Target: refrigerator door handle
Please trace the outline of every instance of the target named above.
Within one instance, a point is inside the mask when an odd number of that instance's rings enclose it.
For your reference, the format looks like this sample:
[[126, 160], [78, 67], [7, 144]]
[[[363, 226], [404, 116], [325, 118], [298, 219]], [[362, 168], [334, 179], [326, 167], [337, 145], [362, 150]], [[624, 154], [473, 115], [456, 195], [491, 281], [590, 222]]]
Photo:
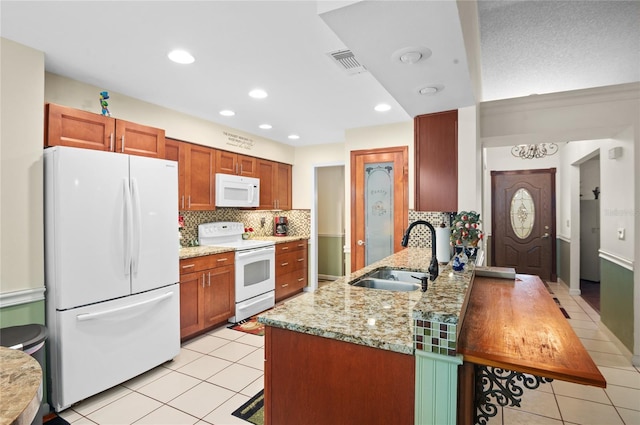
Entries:
[[132, 263], [133, 273], [137, 273], [138, 271], [140, 255], [140, 249], [142, 237], [141, 208], [139, 188], [136, 178], [131, 179], [132, 184], [131, 191], [132, 189], [133, 217], [133, 227], [132, 231], [133, 239], [133, 244]]
[[94, 313], [90, 313], [80, 314], [76, 316], [77, 321], [85, 321], [98, 319], [102, 317], [113, 315], [124, 311], [134, 309], [146, 305], [159, 302], [168, 298], [172, 297], [174, 293], [171, 291], [157, 297], [129, 305], [115, 308], [112, 309]]
[[131, 253], [132, 245], [131, 237], [132, 233], [132, 224], [133, 220], [132, 213], [131, 196], [128, 178], [123, 178], [124, 194], [124, 211], [125, 215], [123, 240], [124, 238], [124, 274], [129, 276], [130, 272], [132, 252]]

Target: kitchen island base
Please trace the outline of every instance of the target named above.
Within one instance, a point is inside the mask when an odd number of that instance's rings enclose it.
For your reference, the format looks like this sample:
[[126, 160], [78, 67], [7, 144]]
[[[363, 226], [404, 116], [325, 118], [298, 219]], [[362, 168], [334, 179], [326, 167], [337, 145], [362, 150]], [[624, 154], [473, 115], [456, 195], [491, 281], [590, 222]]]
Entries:
[[266, 326], [265, 343], [265, 425], [311, 424], [414, 424], [415, 380], [415, 360], [414, 356], [268, 326]]

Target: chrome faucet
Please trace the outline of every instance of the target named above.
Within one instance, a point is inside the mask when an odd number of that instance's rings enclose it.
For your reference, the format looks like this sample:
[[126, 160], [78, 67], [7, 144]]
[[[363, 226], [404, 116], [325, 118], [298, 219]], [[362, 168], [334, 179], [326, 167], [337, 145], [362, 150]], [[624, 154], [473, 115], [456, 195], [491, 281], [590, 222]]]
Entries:
[[436, 233], [434, 227], [428, 222], [424, 220], [417, 220], [410, 224], [405, 233], [402, 239], [401, 245], [404, 247], [407, 247], [410, 233], [415, 226], [421, 224], [425, 225], [429, 228], [431, 233], [431, 237], [432, 255], [428, 270], [430, 275], [430, 279], [431, 281], [435, 280], [439, 273], [438, 263], [436, 255]]

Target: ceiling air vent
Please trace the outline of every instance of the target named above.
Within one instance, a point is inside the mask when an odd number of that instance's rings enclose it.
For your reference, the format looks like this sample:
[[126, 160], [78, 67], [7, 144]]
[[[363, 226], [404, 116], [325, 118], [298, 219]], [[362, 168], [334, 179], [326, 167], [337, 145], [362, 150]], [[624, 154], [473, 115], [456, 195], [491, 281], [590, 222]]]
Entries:
[[343, 70], [347, 72], [348, 75], [352, 75], [367, 72], [366, 68], [358, 62], [353, 53], [349, 50], [340, 50], [328, 53], [328, 56], [332, 58], [335, 63]]

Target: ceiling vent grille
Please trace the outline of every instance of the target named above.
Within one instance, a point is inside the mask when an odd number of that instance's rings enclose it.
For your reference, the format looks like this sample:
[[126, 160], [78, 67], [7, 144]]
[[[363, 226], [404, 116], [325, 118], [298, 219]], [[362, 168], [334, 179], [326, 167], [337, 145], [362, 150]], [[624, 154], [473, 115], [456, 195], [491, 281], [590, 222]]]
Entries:
[[352, 51], [348, 50], [338, 50], [327, 54], [342, 70], [346, 71], [348, 75], [353, 75], [366, 72], [366, 68], [358, 62], [354, 55]]

